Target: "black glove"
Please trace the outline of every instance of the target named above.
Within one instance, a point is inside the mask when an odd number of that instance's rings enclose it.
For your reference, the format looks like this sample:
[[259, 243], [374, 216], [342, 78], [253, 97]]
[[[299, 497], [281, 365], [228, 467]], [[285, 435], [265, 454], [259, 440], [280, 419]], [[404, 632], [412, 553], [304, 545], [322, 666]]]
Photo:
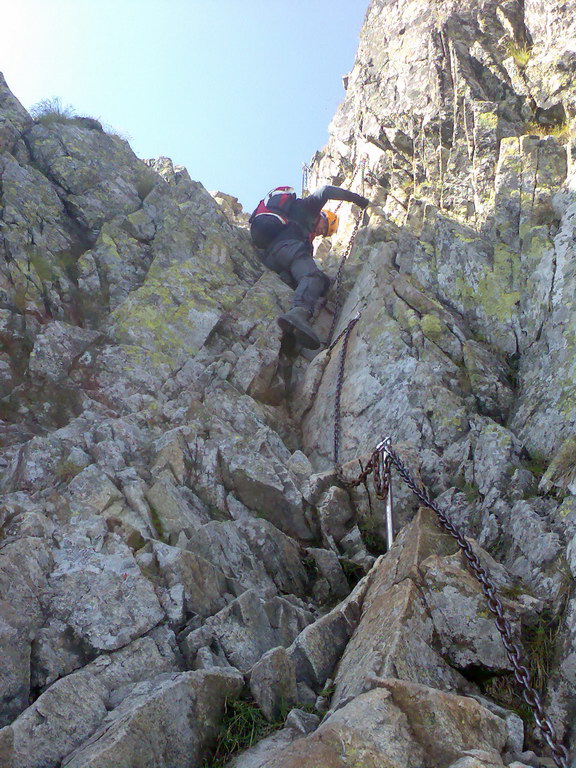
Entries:
[[355, 195], [355, 199], [353, 200], [353, 204], [354, 203], [364, 210], [370, 203], [370, 201], [364, 197], [360, 195]]

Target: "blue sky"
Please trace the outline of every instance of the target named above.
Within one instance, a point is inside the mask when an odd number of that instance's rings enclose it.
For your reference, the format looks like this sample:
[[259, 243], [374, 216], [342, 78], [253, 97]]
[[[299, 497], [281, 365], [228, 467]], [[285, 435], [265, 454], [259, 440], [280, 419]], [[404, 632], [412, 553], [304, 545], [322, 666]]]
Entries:
[[93, 116], [127, 137], [139, 157], [167, 156], [188, 168], [190, 175], [211, 190], [218, 189], [238, 197], [248, 211], [271, 188], [284, 183], [300, 188], [302, 164], [327, 142], [329, 123], [344, 95], [341, 77], [352, 68], [368, 0], [17, 0], [3, 9], [0, 66], [13, 93], [28, 108], [41, 100], [59, 97], [64, 105], [71, 105], [77, 113]]

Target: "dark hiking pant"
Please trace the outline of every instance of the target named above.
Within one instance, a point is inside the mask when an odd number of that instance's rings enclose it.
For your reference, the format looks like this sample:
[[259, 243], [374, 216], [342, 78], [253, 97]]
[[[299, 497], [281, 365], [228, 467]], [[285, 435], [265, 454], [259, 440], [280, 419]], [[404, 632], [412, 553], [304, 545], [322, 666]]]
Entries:
[[274, 244], [266, 251], [262, 258], [263, 263], [269, 268], [278, 273], [282, 280], [292, 287], [295, 291], [292, 303], [294, 307], [304, 307], [312, 312], [318, 299], [326, 294], [330, 285], [330, 279], [317, 266], [307, 244], [297, 240], [286, 240]]

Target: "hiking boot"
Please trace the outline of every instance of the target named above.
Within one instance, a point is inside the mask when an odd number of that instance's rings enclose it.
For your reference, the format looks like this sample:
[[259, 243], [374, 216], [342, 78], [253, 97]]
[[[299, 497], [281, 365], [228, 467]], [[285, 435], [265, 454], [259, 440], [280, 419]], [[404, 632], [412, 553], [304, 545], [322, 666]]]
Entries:
[[309, 324], [308, 321], [312, 313], [304, 307], [298, 306], [279, 316], [277, 320], [279, 327], [286, 333], [292, 334], [302, 347], [309, 349], [318, 349], [321, 345], [319, 338]]

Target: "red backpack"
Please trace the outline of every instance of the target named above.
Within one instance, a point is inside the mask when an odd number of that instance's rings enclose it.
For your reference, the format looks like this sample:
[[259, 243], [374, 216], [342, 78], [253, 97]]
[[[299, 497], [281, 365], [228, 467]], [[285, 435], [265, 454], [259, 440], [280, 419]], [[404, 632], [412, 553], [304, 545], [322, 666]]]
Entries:
[[288, 186], [282, 186], [274, 189], [261, 201], [251, 215], [249, 221], [251, 228], [252, 239], [258, 248], [267, 248], [289, 221], [290, 209], [297, 196], [293, 188]]

